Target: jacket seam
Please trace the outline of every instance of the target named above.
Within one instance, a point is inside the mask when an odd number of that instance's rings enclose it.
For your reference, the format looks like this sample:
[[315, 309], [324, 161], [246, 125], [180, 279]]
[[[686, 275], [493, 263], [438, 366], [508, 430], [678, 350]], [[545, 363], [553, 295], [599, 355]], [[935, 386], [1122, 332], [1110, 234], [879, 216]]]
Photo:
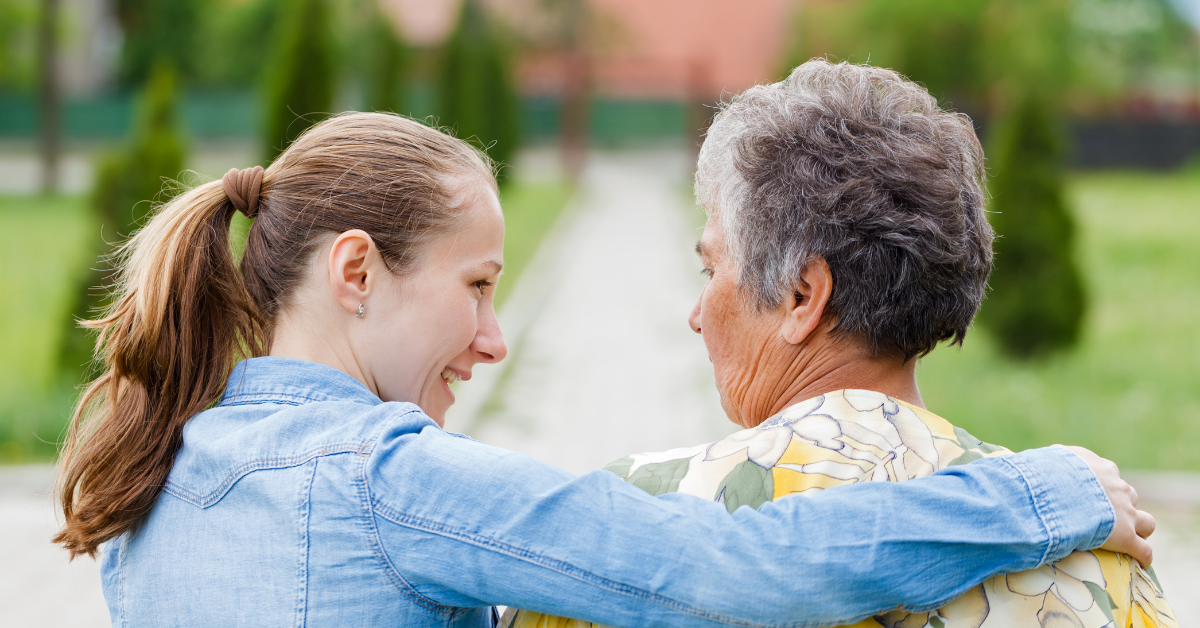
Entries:
[[310, 528], [312, 490], [319, 461], [318, 457], [311, 461], [311, 468], [306, 482], [302, 485], [300, 493], [300, 520], [298, 528], [300, 535], [298, 581], [296, 608], [296, 628], [303, 628], [307, 621], [308, 584], [311, 545]]
[[299, 405], [305, 402], [316, 402], [323, 401], [309, 396], [277, 392], [251, 393], [243, 393], [239, 392], [224, 398], [219, 402], [218, 407], [224, 407], [274, 401], [285, 402], [294, 402]]
[[744, 621], [721, 614], [702, 610], [665, 596], [653, 593], [603, 577], [564, 561], [552, 558], [482, 535], [469, 532], [430, 520], [402, 513], [373, 500], [372, 507], [377, 514], [397, 525], [461, 541], [553, 570], [561, 574], [615, 593], [658, 604], [693, 617], [724, 623], [730, 625], [754, 628], [772, 628], [785, 626], [795, 628], [807, 628], [821, 624], [800, 623], [792, 624], [764, 624]]
[[375, 525], [373, 508], [366, 476], [366, 466], [369, 456], [361, 456], [358, 461], [358, 467], [355, 480], [355, 485], [363, 512], [363, 518], [372, 552], [381, 565], [392, 584], [405, 596], [421, 607], [434, 612], [451, 615], [459, 609], [455, 607], [442, 604], [420, 593], [401, 575], [383, 549], [377, 526]]
[[118, 563], [118, 577], [119, 583], [117, 597], [117, 601], [119, 624], [119, 628], [126, 628], [127, 622], [125, 607], [125, 558], [129, 537], [128, 533], [121, 538], [117, 549], [118, 553], [117, 561]]
[[236, 482], [250, 473], [261, 470], [289, 468], [302, 465], [318, 457], [359, 451], [361, 446], [358, 442], [329, 445], [295, 456], [259, 459], [241, 465], [228, 474], [221, 484], [207, 494], [201, 494], [187, 489], [171, 481], [167, 481], [164, 486], [164, 491], [201, 508], [207, 508], [220, 501]]
[[1046, 564], [1058, 551], [1061, 540], [1054, 524], [1055, 516], [1047, 501], [1044, 487], [1039, 483], [1033, 482], [1014, 456], [1000, 456], [999, 459], [1016, 471], [1023, 481], [1034, 508], [1036, 514], [1047, 536], [1047, 542], [1046, 547], [1039, 561], [1038, 566]]

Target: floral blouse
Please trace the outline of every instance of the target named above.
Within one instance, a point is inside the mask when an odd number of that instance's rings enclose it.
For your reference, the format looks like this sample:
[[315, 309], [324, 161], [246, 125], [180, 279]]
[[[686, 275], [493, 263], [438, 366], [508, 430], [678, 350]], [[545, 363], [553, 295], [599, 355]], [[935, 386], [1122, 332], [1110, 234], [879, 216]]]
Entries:
[[[654, 495], [678, 491], [723, 502], [731, 512], [744, 505], [754, 508], [788, 494], [808, 494], [838, 485], [864, 481], [902, 481], [931, 474], [944, 467], [968, 463], [983, 457], [1011, 453], [1003, 448], [987, 444], [932, 413], [873, 391], [843, 390], [807, 400], [790, 407], [755, 428], [741, 431], [711, 444], [659, 453], [638, 454], [613, 462], [604, 468]], [[993, 577], [940, 609], [921, 613], [893, 611], [860, 621], [851, 628], [1003, 628], [1056, 626], [1086, 628], [1179, 627], [1152, 569], [1144, 570], [1128, 556], [1100, 550], [1075, 553], [1038, 569]], [[510, 609], [501, 621], [502, 628], [591, 628], [592, 623]]]

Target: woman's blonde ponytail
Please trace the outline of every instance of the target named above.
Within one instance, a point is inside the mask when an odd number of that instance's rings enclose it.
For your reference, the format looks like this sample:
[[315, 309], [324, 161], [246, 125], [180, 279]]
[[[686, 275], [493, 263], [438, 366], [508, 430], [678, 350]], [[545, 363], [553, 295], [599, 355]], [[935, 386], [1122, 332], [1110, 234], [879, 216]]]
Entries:
[[229, 240], [230, 224], [234, 208], [220, 182], [213, 182], [189, 191], [168, 203], [119, 250], [120, 277], [113, 304], [103, 317], [85, 324], [98, 330], [97, 354], [104, 372], [86, 388], [76, 409], [60, 462], [58, 496], [66, 522], [55, 539], [73, 555], [94, 555], [100, 544], [127, 531], [154, 505], [165, 483], [182, 440], [182, 428], [189, 418], [214, 403], [222, 393], [231, 368], [243, 354], [262, 355], [265, 328], [234, 261]]

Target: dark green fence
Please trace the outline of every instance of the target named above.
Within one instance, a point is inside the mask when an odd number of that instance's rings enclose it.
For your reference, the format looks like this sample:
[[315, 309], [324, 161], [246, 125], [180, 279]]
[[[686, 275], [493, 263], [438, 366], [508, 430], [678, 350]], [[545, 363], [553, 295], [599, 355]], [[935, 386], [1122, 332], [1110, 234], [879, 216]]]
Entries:
[[[683, 136], [687, 129], [688, 113], [687, 104], [670, 101], [596, 99], [589, 107], [590, 131], [595, 142], [601, 145], [625, 145], [675, 139]], [[240, 92], [191, 92], [184, 97], [182, 116], [187, 134], [191, 139], [210, 140], [259, 136], [261, 108], [255, 93]], [[130, 126], [134, 112], [134, 97], [126, 92], [67, 99], [62, 114], [65, 138], [75, 141], [116, 140], [124, 137]], [[38, 111], [34, 98], [26, 95], [0, 94], [0, 139], [31, 139], [37, 137]], [[523, 100], [521, 117], [524, 137], [531, 142], [545, 142], [557, 136], [560, 124], [560, 103], [554, 98], [530, 97]], [[419, 118], [426, 114], [428, 98], [417, 98], [412, 113]]]

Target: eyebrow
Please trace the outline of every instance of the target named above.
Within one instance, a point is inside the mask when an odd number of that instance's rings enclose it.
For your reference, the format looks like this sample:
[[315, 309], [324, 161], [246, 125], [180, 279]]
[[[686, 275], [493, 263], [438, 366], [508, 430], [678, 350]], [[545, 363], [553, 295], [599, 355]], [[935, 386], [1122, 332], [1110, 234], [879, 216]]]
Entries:
[[481, 265], [486, 265], [494, 267], [495, 272], [500, 273], [503, 268], [503, 264], [497, 261], [493, 260], [487, 260]]
[[694, 250], [697, 255], [703, 257], [705, 256], [705, 248], [702, 241], [698, 241], [695, 246]]

